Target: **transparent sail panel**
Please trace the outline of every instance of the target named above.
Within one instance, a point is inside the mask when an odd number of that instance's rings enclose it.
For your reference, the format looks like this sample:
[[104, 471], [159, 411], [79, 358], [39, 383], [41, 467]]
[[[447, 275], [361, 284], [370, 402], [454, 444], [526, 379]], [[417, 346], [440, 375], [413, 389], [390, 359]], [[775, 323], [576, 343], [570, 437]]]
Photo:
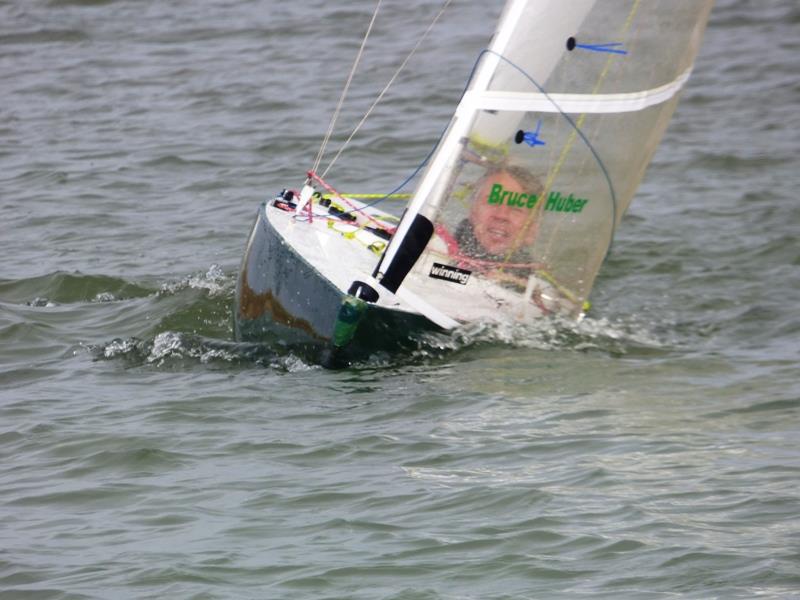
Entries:
[[674, 0], [670, 3], [576, 0], [570, 2], [511, 2], [506, 10], [506, 28], [500, 28], [455, 116], [448, 133], [420, 187], [417, 211], [434, 224], [434, 234], [401, 285], [441, 312], [457, 320], [511, 316], [521, 318], [550, 314], [579, 315], [613, 238], [615, 228], [627, 208], [668, 123], [693, 62], [712, 2], [700, 0]]
[[[523, 70], [549, 93], [571, 93], [584, 94], [633, 92], [658, 86], [673, 80], [691, 66], [700, 44], [707, 19], [713, 4], [712, 0], [672, 0], [665, 2], [634, 0], [570, 0], [570, 2], [556, 1], [529, 1], [522, 13], [523, 17], [510, 25], [513, 29], [501, 54]], [[491, 85], [492, 89], [525, 91], [524, 78], [512, 79], [498, 72]]]
[[465, 141], [457, 166], [440, 179], [444, 199], [436, 208], [423, 212], [434, 224], [434, 236], [403, 284], [453, 318], [465, 320], [491, 316], [499, 309], [515, 314], [579, 313], [612, 236], [617, 213], [615, 191], [606, 172], [589, 143], [576, 133], [575, 125], [559, 113], [510, 113], [518, 127], [506, 141], [503, 152], [476, 142]]

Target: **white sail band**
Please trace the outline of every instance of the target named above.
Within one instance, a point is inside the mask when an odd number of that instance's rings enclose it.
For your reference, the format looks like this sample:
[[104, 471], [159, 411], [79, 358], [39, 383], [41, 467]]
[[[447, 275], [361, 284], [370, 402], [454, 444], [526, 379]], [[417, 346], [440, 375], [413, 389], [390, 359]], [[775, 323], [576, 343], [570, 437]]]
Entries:
[[531, 93], [519, 92], [469, 91], [465, 93], [459, 106], [459, 111], [472, 112], [479, 110], [525, 112], [548, 112], [574, 114], [580, 114], [634, 112], [668, 101], [680, 91], [691, 75], [691, 66], [672, 82], [656, 88], [637, 92], [613, 94], [568, 94], [558, 93], [548, 94], [537, 92]]

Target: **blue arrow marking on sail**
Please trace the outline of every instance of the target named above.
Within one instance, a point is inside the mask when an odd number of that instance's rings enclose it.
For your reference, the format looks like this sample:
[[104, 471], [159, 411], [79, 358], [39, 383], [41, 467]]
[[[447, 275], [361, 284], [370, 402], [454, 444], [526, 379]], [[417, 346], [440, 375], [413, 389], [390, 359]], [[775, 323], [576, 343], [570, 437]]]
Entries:
[[530, 132], [519, 131], [516, 136], [515, 141], [518, 143], [526, 142], [531, 147], [546, 145], [546, 142], [538, 138], [541, 128], [541, 120], [538, 120], [536, 131]]
[[600, 52], [624, 55], [626, 55], [627, 51], [618, 47], [624, 45], [620, 42], [615, 43], [599, 44], [575, 44], [574, 47], [596, 52]]

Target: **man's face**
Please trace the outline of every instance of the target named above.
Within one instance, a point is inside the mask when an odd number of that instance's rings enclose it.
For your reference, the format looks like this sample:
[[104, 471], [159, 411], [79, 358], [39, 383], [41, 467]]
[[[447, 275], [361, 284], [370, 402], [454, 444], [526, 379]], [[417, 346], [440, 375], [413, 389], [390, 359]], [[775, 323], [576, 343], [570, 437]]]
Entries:
[[[475, 237], [485, 251], [493, 255], [501, 255], [516, 251], [521, 245], [529, 242], [532, 233], [533, 211], [532, 207], [536, 200], [531, 200], [530, 208], [525, 196], [516, 196], [524, 206], [511, 206], [508, 202], [509, 194], [504, 197], [501, 193], [509, 192], [513, 194], [527, 194], [530, 190], [525, 190], [509, 173], [498, 173], [486, 180], [478, 190], [470, 212], [470, 219]], [[502, 187], [502, 192], [497, 193]]]

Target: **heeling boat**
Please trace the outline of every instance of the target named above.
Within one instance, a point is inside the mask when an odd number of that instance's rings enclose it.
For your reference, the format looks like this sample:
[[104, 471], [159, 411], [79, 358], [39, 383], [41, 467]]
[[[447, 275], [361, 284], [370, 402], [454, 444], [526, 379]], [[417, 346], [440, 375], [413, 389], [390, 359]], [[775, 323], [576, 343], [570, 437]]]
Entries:
[[689, 77], [714, 0], [672, 0], [668, 2], [572, 0], [508, 0], [491, 42], [476, 62], [467, 87], [400, 220], [370, 203], [337, 192], [316, 170], [322, 150], [300, 190], [285, 189], [259, 207], [247, 245], [238, 280], [234, 312], [235, 336], [242, 341], [282, 340], [306, 345], [325, 365], [343, 364], [377, 350], [402, 348], [413, 331], [450, 330], [468, 322], [499, 319], [528, 322], [554, 315], [578, 319], [583, 315], [594, 280], [612, 243], [614, 232], [629, 205], [676, 106], [680, 92]]

